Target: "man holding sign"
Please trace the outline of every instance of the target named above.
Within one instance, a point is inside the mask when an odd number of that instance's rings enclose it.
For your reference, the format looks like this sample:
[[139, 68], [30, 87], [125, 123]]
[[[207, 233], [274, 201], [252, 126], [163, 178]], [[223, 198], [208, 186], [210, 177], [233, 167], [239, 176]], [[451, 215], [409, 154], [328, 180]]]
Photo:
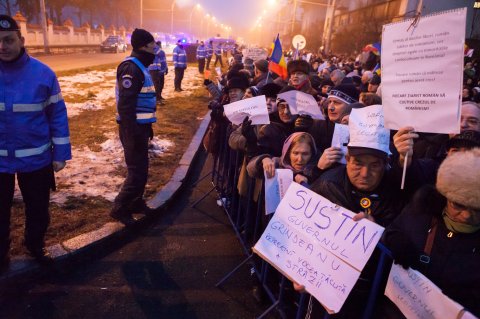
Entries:
[[[352, 219], [357, 220], [365, 218], [385, 227], [390, 224], [400, 212], [406, 201], [402, 192], [398, 190], [399, 183], [393, 170], [397, 173], [401, 172], [401, 168], [388, 169], [387, 162], [389, 154], [389, 139], [390, 133], [383, 125], [383, 107], [378, 104], [360, 109], [352, 110], [349, 123], [350, 137], [346, 159], [346, 165], [340, 165], [325, 172], [321, 176], [312, 186], [312, 190], [336, 204], [357, 213]], [[376, 260], [370, 260], [360, 276], [361, 280], [357, 282], [342, 311], [347, 318], [356, 318], [363, 310], [367, 296], [365, 292], [369, 290]]]

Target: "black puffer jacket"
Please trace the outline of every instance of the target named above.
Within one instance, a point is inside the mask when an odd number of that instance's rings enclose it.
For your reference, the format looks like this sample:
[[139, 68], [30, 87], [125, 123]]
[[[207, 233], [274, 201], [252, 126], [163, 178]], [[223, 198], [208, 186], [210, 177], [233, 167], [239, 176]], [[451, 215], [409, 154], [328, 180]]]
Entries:
[[371, 200], [371, 214], [374, 218], [376, 223], [384, 227], [390, 224], [396, 216], [398, 216], [406, 203], [406, 194], [399, 189], [398, 174], [394, 174], [393, 169], [386, 171], [380, 184], [374, 192], [364, 193], [355, 190], [348, 178], [345, 165], [341, 165], [324, 172], [313, 184], [311, 189], [315, 192], [325, 197], [334, 203], [350, 210], [355, 213], [365, 210], [360, 205], [360, 199], [367, 197]]
[[[450, 233], [443, 221], [442, 212], [446, 204], [446, 199], [436, 191], [433, 186], [427, 185], [420, 189], [415, 195], [411, 203], [406, 207], [398, 218], [387, 228], [383, 239], [385, 244], [392, 252], [396, 260], [403, 264], [421, 272], [432, 281], [448, 296], [465, 307], [476, 316], [480, 316], [480, 231], [471, 234], [457, 233], [452, 233], [451, 237], [446, 236]], [[437, 228], [430, 256], [430, 261], [428, 265], [419, 261], [419, 256], [423, 254], [427, 237], [433, 218], [438, 218]]]

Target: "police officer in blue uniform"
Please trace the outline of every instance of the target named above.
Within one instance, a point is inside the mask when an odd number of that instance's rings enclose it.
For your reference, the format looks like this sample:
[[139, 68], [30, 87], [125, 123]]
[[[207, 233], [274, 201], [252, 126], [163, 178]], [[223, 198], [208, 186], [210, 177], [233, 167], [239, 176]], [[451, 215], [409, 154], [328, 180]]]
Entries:
[[210, 69], [210, 64], [212, 57], [214, 53], [213, 45], [213, 41], [210, 40], [206, 47], [206, 68], [207, 70]]
[[197, 48], [196, 55], [196, 56], [198, 63], [198, 65], [199, 73], [202, 74], [204, 73], [205, 66], [205, 62], [207, 51], [203, 41], [202, 40]]
[[130, 225], [135, 221], [131, 214], [138, 213], [148, 213], [152, 210], [146, 204], [143, 196], [148, 175], [148, 148], [149, 138], [153, 138], [152, 123], [156, 123], [156, 95], [154, 85], [147, 67], [153, 63], [156, 44], [153, 37], [148, 31], [141, 29], [135, 29], [132, 34], [131, 41], [133, 49], [131, 56], [126, 58], [117, 68], [117, 84], [116, 88], [117, 106], [117, 121], [119, 125], [119, 135], [124, 151], [124, 155], [127, 168], [127, 176], [121, 189], [115, 200], [110, 216], [126, 225]]
[[7, 15], [0, 15], [0, 272], [6, 271], [9, 264], [10, 233], [9, 235], [11, 209], [13, 201], [16, 176], [24, 202], [26, 219], [25, 228], [25, 245], [32, 256], [40, 263], [49, 263], [52, 259], [44, 248], [44, 239], [50, 218], [49, 211], [50, 189], [54, 187], [53, 171], [58, 171], [64, 168], [67, 160], [71, 159], [71, 148], [66, 108], [55, 73], [46, 65], [28, 55], [24, 47], [25, 40], [16, 21]]
[[178, 92], [184, 91], [181, 87], [181, 83], [183, 79], [185, 70], [187, 67], [187, 57], [186, 52], [183, 46], [182, 40], [178, 40], [177, 42], [177, 46], [175, 47], [173, 51], [172, 58], [174, 66], [175, 76], [174, 81], [175, 91]]
[[155, 57], [153, 62], [148, 68], [149, 72], [151, 76], [155, 87], [157, 104], [163, 105], [165, 99], [161, 96], [164, 86], [164, 77], [168, 74], [168, 70], [165, 52], [162, 50], [161, 41], [156, 41]]

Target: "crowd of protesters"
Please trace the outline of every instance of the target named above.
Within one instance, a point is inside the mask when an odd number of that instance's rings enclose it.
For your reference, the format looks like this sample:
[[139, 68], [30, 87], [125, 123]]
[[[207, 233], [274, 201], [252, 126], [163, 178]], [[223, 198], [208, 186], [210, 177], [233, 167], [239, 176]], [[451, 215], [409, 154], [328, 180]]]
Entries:
[[[396, 131], [387, 130], [381, 125], [376, 127], [389, 137], [386, 144], [350, 140], [346, 154], [332, 142], [335, 124], [346, 124], [351, 131], [356, 127], [351, 118], [363, 108], [380, 107], [383, 111], [381, 89], [381, 73], [378, 69], [380, 57], [373, 52], [365, 52], [356, 57], [304, 54], [289, 59], [287, 64], [288, 78], [284, 79], [269, 71], [269, 60], [240, 59], [238, 55], [231, 59], [228, 71], [215, 81], [205, 80], [205, 85], [214, 98], [209, 104], [211, 111], [211, 122], [203, 145], [216, 156], [220, 150], [219, 145], [226, 139], [231, 150], [244, 152], [243, 162], [236, 169], [239, 173], [237, 189], [242, 198], [247, 197], [246, 180], [250, 177], [258, 180], [274, 176], [276, 168], [292, 169], [294, 181], [307, 187], [331, 201], [356, 213], [354, 220], [365, 218], [386, 228], [382, 241], [391, 252], [395, 263], [418, 270], [435, 283], [446, 295], [462, 305], [476, 316], [480, 316], [480, 253], [480, 104], [480, 67], [477, 59], [465, 58], [460, 127], [460, 133], [453, 135], [414, 132], [413, 127], [404, 127]], [[247, 116], [241, 125], [233, 125], [224, 114], [224, 105], [259, 95], [266, 96], [270, 125], [254, 125]], [[337, 318], [357, 318], [365, 306], [367, 294], [371, 286], [372, 270], [376, 262], [375, 253], [366, 266]], [[292, 114], [288, 103], [277, 95], [291, 90], [296, 90], [312, 95], [316, 100], [325, 120], [318, 120], [306, 115]], [[375, 315], [379, 317], [401, 318], [402, 314], [384, 297], [380, 297]], [[310, 304], [308, 314], [313, 318], [324, 309], [314, 299]], [[408, 156], [405, 189], [400, 188], [403, 167]], [[303, 291], [303, 285], [292, 283], [296, 291]], [[253, 196], [257, 201], [259, 192], [257, 186]], [[345, 157], [346, 164], [340, 164], [340, 160]]]

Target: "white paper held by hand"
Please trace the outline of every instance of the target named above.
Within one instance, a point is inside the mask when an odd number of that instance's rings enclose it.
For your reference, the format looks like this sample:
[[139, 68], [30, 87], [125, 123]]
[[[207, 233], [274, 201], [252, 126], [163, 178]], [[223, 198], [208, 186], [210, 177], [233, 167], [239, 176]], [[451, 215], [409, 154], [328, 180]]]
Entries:
[[264, 95], [261, 96], [258, 96], [228, 104], [224, 106], [224, 110], [225, 114], [230, 121], [234, 124], [239, 125], [243, 122], [244, 119], [247, 115], [252, 121], [252, 125], [270, 124], [266, 99]]

